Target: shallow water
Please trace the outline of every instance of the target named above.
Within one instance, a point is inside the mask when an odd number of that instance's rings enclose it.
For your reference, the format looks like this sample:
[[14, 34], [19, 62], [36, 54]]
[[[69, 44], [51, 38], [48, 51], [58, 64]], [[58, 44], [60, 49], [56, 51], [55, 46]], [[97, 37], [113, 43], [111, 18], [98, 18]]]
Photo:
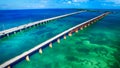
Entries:
[[117, 18], [120, 18], [120, 13], [116, 13], [118, 14], [111, 14], [107, 16], [101, 20], [88, 27], [83, 30], [73, 34], [72, 37], [67, 37], [67, 39], [66, 40], [62, 39], [60, 44], [56, 43], [53, 44], [53, 48], [52, 49], [48, 47], [44, 49], [43, 48], [43, 53], [42, 55], [38, 53], [34, 54], [35, 55], [30, 56], [30, 62], [28, 62], [25, 60], [22, 61], [14, 66], [14, 68], [57, 68], [55, 67], [60, 68], [120, 68], [120, 41], [119, 43], [120, 37], [120, 19]]
[[99, 13], [95, 12], [97, 13], [89, 12], [84, 12], [79, 14], [78, 14], [67, 17], [52, 21], [46, 24], [42, 25], [41, 25], [38, 27], [34, 27], [21, 32], [19, 32], [16, 34], [11, 35], [10, 37], [6, 37], [2, 39], [0, 39], [0, 54], [1, 52], [0, 59], [0, 63], [2, 63], [18, 55], [19, 55], [24, 52], [34, 47], [43, 42], [64, 31], [74, 26], [87, 20], [94, 17], [99, 15], [100, 14], [102, 13]]

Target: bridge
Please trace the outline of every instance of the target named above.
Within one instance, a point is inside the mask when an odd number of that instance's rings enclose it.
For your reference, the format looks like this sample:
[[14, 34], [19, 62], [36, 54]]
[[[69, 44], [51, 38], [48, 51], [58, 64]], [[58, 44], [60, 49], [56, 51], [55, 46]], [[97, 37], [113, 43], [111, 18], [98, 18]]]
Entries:
[[2, 38], [6, 36], [8, 36], [13, 33], [15, 34], [17, 31], [25, 30], [23, 29], [29, 28], [33, 26], [37, 26], [37, 25], [45, 23], [46, 22], [50, 22], [48, 21], [54, 20], [65, 17], [76, 14], [83, 12], [86, 12], [84, 11], [77, 11], [79, 12], [75, 12], [67, 14], [54, 17], [42, 20], [34, 22], [27, 24], [26, 24], [16, 27], [10, 29], [4, 30], [0, 32], [0, 38]]
[[[26, 61], [30, 61], [30, 58], [29, 58], [33, 53], [38, 52], [41, 54], [42, 54], [42, 51], [43, 47], [48, 46], [51, 48], [52, 48], [52, 43], [56, 42], [60, 43], [60, 39], [64, 38], [65, 40], [66, 38], [66, 36], [72, 36], [72, 33], [78, 32], [78, 30], [82, 30], [88, 26], [89, 26], [102, 18], [109, 14], [111, 12], [106, 12], [102, 14], [89, 20], [75, 26], [59, 34], [48, 40], [44, 42], [29, 50], [25, 52], [20, 55], [16, 56], [16, 57], [11, 59], [0, 65], [0, 68], [6, 68], [4, 67], [9, 68], [13, 67], [11, 66], [17, 63], [21, 60], [27, 59], [26, 60]], [[79, 13], [78, 11], [77, 13]]]

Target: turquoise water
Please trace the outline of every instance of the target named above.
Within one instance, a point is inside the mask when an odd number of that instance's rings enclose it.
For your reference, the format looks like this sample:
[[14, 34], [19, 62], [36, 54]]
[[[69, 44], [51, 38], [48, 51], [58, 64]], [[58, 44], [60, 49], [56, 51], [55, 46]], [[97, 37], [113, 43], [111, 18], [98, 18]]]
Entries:
[[0, 59], [0, 64], [18, 55], [19, 55], [24, 52], [34, 47], [43, 42], [64, 31], [67, 29], [68, 29], [80, 23], [82, 23], [82, 22], [94, 17], [99, 15], [100, 14], [102, 13], [92, 12], [84, 12], [76, 15], [74, 15], [67, 17], [52, 21], [46, 24], [42, 25], [38, 27], [31, 28], [21, 32], [19, 32], [16, 34], [9, 36], [11, 37], [5, 37], [7, 38], [0, 39], [0, 54], [1, 52]]
[[28, 62], [25, 60], [22, 61], [14, 66], [13, 68], [120, 68], [120, 33], [120, 18], [120, 13], [115, 13], [117, 14], [111, 14], [107, 16], [101, 20], [94, 24], [88, 27], [83, 30], [73, 34], [72, 37], [67, 37], [67, 39], [66, 40], [62, 39], [60, 44], [56, 43], [53, 44], [53, 48], [45, 47], [47, 48], [43, 49], [43, 54], [35, 53], [34, 55], [30, 56], [30, 62]]

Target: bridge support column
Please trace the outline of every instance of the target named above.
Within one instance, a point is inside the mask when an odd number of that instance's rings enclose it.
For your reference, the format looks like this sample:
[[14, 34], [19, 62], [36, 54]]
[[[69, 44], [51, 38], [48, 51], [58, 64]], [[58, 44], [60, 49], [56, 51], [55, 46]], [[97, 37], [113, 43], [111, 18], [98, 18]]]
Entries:
[[37, 25], [39, 26], [41, 24], [38, 23]]
[[40, 47], [39, 52], [41, 55], [42, 53], [42, 49]]
[[87, 26], [88, 25], [83, 26], [86, 28]]
[[51, 44], [50, 42], [49, 47], [52, 48], [52, 43]]
[[66, 39], [66, 36], [64, 34], [64, 39]]
[[29, 56], [26, 56], [26, 61], [30, 61]]
[[58, 37], [57, 42], [60, 43], [60, 39]]
[[88, 26], [90, 26], [90, 23], [88, 23]]
[[46, 22], [43, 22], [43, 26], [45, 23]]
[[72, 36], [72, 33], [71, 32], [67, 35]]
[[9, 37], [9, 34], [6, 35]]
[[16, 34], [16, 32], [13, 33]]
[[90, 22], [93, 24], [95, 22]]
[[78, 29], [77, 28], [75, 32], [78, 33]]
[[96, 20], [93, 21], [96, 22]]
[[48, 23], [46, 22], [45, 20], [44, 24]]
[[81, 27], [80, 30], [83, 30], [83, 27]]
[[11, 68], [11, 66], [7, 66], [7, 68]]

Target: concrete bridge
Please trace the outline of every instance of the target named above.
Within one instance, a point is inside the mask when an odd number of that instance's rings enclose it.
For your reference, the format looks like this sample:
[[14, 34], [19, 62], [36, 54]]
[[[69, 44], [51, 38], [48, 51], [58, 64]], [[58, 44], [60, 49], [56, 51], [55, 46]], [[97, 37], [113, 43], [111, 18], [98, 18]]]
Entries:
[[54, 17], [42, 20], [34, 22], [27, 24], [26, 24], [16, 27], [2, 31], [0, 33], [0, 38], [4, 38], [2, 37], [8, 36], [12, 34], [14, 34], [19, 31], [24, 30], [33, 26], [36, 26], [42, 24], [46, 22], [48, 22], [52, 20], [54, 20], [65, 17], [76, 14], [83, 12], [86, 12], [84, 11], [77, 11], [79, 12], [75, 12], [67, 14]]
[[10, 68], [15, 64], [19, 62], [21, 60], [27, 59], [25, 60], [30, 62], [30, 58], [29, 57], [36, 52], [40, 52], [38, 53], [42, 54], [42, 51], [43, 47], [48, 46], [51, 48], [52, 48], [52, 43], [56, 42], [60, 43], [60, 39], [64, 38], [65, 40], [66, 38], [66, 36], [72, 36], [72, 33], [78, 32], [78, 30], [82, 30], [88, 26], [89, 26], [102, 18], [109, 14], [111, 12], [108, 12], [104, 13], [96, 17], [84, 22], [73, 27], [59, 34], [48, 40], [44, 42], [29, 50], [25, 52], [20, 55], [16, 56], [16, 57], [11, 59], [0, 65], [0, 68], [6, 68], [4, 67], [9, 68]]

